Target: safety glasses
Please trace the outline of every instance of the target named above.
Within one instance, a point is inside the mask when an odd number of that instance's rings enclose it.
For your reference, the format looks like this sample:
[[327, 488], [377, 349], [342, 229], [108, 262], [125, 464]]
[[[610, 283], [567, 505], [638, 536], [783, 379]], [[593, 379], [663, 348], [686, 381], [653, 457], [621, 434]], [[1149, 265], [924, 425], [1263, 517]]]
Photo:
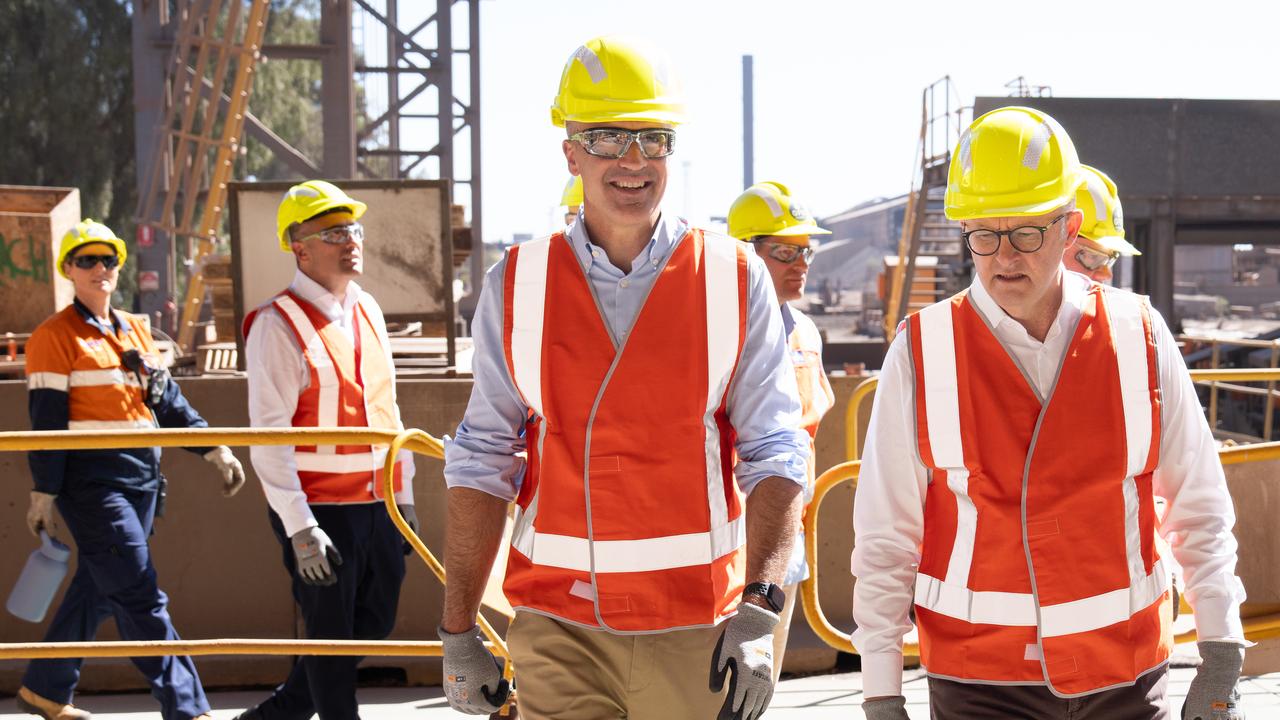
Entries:
[[72, 262], [77, 268], [88, 270], [94, 268], [97, 264], [101, 263], [106, 270], [112, 270], [119, 266], [119, 257], [114, 254], [106, 254], [104, 255], [78, 255], [72, 258]]
[[767, 256], [779, 262], [786, 264], [792, 264], [802, 257], [806, 264], [810, 264], [816, 252], [816, 248], [812, 246], [801, 246], [792, 244], [772, 242], [761, 240], [754, 240], [752, 243], [765, 246]]
[[339, 245], [344, 245], [350, 242], [362, 243], [364, 238], [363, 226], [359, 223], [354, 223], [331, 227], [298, 239], [298, 243], [317, 236], [324, 244]]
[[625, 156], [633, 143], [638, 143], [643, 156], [650, 159], [670, 156], [674, 151], [675, 131], [670, 129], [629, 130], [620, 128], [595, 128], [570, 135], [570, 140], [580, 143], [586, 152], [594, 156], [615, 159]]
[[1091, 248], [1082, 247], [1077, 250], [1075, 256], [1075, 260], [1082, 266], [1091, 272], [1099, 270], [1103, 268], [1111, 268], [1121, 255], [1117, 252], [1106, 253], [1098, 251]]

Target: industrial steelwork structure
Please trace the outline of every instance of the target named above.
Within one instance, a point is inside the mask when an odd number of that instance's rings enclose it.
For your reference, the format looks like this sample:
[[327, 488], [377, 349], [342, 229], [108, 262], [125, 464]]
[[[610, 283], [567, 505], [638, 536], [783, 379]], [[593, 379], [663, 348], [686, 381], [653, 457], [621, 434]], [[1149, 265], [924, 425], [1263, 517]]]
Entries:
[[[251, 95], [242, 118], [244, 135], [230, 138], [230, 148], [239, 149], [249, 138], [264, 145], [301, 179], [323, 177], [329, 179], [433, 177], [452, 181], [470, 211], [471, 237], [481, 238], [479, 27], [479, 0], [443, 0], [409, 3], [387, 0], [317, 0], [315, 11], [320, 35], [313, 44], [254, 44], [226, 32], [217, 17], [249, 16], [256, 2], [230, 0], [229, 6], [218, 0], [137, 0], [133, 14], [133, 47], [136, 159], [139, 175], [140, 212], [136, 248], [138, 273], [147, 273], [148, 282], [140, 287], [139, 307], [151, 317], [162, 314], [162, 329], [173, 330], [177, 321], [166, 307], [177, 287], [174, 235], [184, 233], [183, 213], [198, 206], [220, 213], [226, 192], [204, 172], [184, 165], [182, 144], [192, 140], [187, 122], [177, 123], [224, 85], [215, 62], [201, 65], [195, 50], [204, 38], [212, 54], [234, 44], [236, 52], [260, 53], [260, 58], [317, 61], [321, 66], [320, 103], [323, 134], [322, 157], [310, 157], [285, 141], [254, 115]], [[182, 18], [207, 16], [215, 20], [199, 23], [195, 43], [181, 41]], [[380, 112], [358, 127], [356, 81], [365, 90], [366, 108]], [[235, 98], [219, 92], [223, 111], [236, 110]], [[197, 183], [170, 193], [176, 178], [189, 177]], [[358, 54], [352, 24], [358, 21], [364, 34]], [[454, 47], [461, 25], [466, 25], [467, 47]], [[182, 262], [194, 259], [184, 247]], [[157, 204], [155, 197], [177, 196]], [[203, 87], [192, 80], [203, 75]]]

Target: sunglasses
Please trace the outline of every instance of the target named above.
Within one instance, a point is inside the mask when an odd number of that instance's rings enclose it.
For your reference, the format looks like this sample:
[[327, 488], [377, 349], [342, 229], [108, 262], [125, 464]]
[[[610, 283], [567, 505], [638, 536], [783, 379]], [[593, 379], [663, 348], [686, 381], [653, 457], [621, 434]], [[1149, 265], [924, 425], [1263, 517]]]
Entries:
[[350, 242], [362, 243], [364, 239], [364, 232], [363, 227], [358, 221], [345, 225], [331, 227], [295, 240], [301, 242], [316, 236], [325, 244], [338, 245], [344, 245]]
[[758, 245], [763, 244], [767, 247], [766, 254], [772, 259], [785, 264], [792, 264], [802, 257], [807, 264], [811, 263], [816, 251], [812, 245], [804, 247], [797, 245], [756, 240], [752, 242]]
[[629, 130], [620, 128], [597, 128], [573, 134], [568, 139], [580, 143], [586, 152], [594, 156], [617, 159], [626, 155], [633, 143], [638, 143], [642, 154], [646, 158], [658, 158], [670, 156], [674, 151], [675, 131], [670, 129]]
[[78, 268], [86, 270], [94, 268], [97, 264], [101, 263], [106, 270], [112, 270], [119, 266], [119, 257], [114, 254], [108, 254], [106, 255], [77, 255], [71, 259], [72, 263]]

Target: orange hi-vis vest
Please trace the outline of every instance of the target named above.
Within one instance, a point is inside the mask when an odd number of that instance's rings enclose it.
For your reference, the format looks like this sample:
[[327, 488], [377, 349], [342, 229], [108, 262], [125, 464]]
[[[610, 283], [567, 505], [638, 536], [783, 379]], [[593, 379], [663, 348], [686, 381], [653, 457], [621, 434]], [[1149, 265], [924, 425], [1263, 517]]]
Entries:
[[119, 331], [105, 334], [85, 321], [73, 303], [42, 323], [28, 341], [26, 369], [29, 389], [53, 389], [68, 393], [69, 430], [112, 430], [154, 428], [151, 410], [146, 406], [141, 386], [135, 374], [123, 367], [122, 357], [128, 350], [136, 350], [155, 364], [160, 354], [151, 336], [149, 326], [143, 317], [112, 310], [123, 326]]
[[789, 308], [794, 324], [788, 339], [788, 345], [795, 370], [802, 415], [800, 425], [810, 436], [810, 451], [807, 466], [806, 498], [811, 497], [814, 491], [816, 451], [814, 443], [821, 419], [834, 405], [834, 395], [822, 363], [822, 342], [820, 333], [812, 320], [793, 308]]
[[690, 229], [677, 244], [650, 291], [628, 335], [615, 347], [577, 257], [563, 233], [517, 245], [508, 252], [504, 283], [506, 359], [511, 378], [530, 411], [527, 427], [528, 464], [520, 493], [504, 588], [512, 606], [585, 626], [621, 632], [648, 632], [714, 625], [734, 611], [745, 582], [743, 498], [732, 476], [733, 434], [726, 408], [727, 394], [745, 338], [747, 305], [747, 258], [738, 242]]
[[[243, 333], [246, 339], [258, 311], [274, 306], [292, 330], [308, 366], [310, 382], [300, 395], [292, 421], [293, 427], [361, 427], [402, 430], [396, 409], [390, 359], [368, 310], [358, 301], [354, 308], [354, 346], [338, 326], [317, 308], [288, 290], [254, 311], [244, 320]], [[386, 446], [345, 445], [341, 446], [296, 446], [294, 455], [301, 485], [310, 504], [370, 503], [382, 499]], [[402, 462], [395, 463], [394, 491], [402, 489]]]
[[908, 318], [915, 382], [918, 449], [930, 476], [915, 597], [923, 663], [931, 675], [971, 682], [1002, 684], [1046, 684], [1056, 696], [1071, 697], [1127, 685], [1168, 661], [1172, 640], [1167, 548], [1157, 534], [1152, 478], [1160, 447], [1161, 403], [1150, 309], [1144, 297], [1092, 284], [1054, 387], [1042, 400], [964, 292]]

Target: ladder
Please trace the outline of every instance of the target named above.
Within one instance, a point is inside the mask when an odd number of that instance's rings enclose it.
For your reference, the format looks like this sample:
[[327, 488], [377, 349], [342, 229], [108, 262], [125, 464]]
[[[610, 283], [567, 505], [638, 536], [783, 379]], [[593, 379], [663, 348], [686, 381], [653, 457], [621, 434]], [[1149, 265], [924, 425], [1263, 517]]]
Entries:
[[884, 315], [884, 328], [886, 339], [892, 341], [899, 323], [912, 309], [918, 309], [918, 304], [912, 305], [911, 297], [922, 293], [914, 288], [917, 257], [921, 254], [955, 257], [957, 261], [963, 257], [962, 242], [954, 226], [938, 211], [929, 209], [930, 190], [945, 187], [951, 151], [963, 130], [963, 114], [968, 108], [962, 106], [949, 76], [945, 76], [925, 88], [922, 93], [921, 126], [917, 150], [917, 163], [913, 173], [912, 186], [904, 216], [898, 251], [898, 260], [892, 271], [889, 293]]
[[[190, 349], [207, 288], [204, 275], [221, 223], [234, 161], [240, 149], [253, 72], [262, 46], [270, 0], [244, 0], [191, 0], [179, 3], [179, 24], [168, 75], [165, 119], [158, 129], [153, 165], [146, 173], [136, 221], [186, 241], [185, 253], [192, 263], [179, 323], [177, 340], [181, 348]], [[230, 93], [223, 93], [229, 77], [231, 81]]]

